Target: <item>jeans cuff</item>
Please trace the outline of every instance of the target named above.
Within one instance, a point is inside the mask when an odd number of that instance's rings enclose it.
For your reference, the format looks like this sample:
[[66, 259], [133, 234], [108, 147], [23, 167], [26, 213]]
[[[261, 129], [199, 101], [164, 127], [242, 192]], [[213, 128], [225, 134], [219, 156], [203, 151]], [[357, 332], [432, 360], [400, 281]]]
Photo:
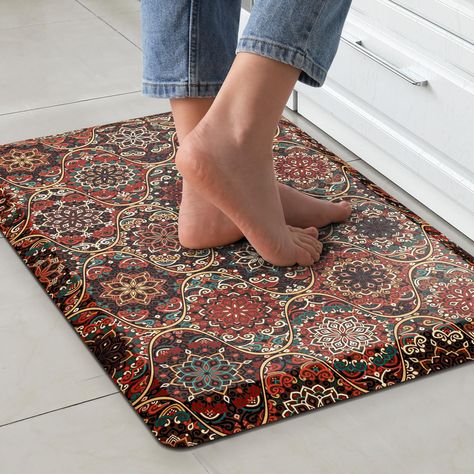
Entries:
[[291, 47], [271, 40], [246, 36], [241, 36], [238, 41], [235, 53], [242, 52], [248, 52], [258, 54], [290, 65], [302, 71], [297, 79], [301, 82], [314, 87], [321, 87], [326, 79], [327, 71], [311, 59], [302, 51]]
[[192, 83], [192, 84], [185, 82], [149, 82], [143, 79], [142, 84], [142, 94], [146, 96], [162, 98], [202, 97], [216, 97], [221, 87], [223, 82], [208, 82]]

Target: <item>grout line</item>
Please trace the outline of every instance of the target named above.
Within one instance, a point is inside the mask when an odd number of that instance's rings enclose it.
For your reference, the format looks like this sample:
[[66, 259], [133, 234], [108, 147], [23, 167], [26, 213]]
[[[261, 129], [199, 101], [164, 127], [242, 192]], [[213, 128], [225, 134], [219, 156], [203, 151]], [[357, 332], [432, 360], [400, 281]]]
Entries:
[[78, 19], [67, 19], [59, 20], [45, 21], [37, 23], [33, 23], [21, 24], [17, 26], [9, 27], [0, 27], [0, 31], [9, 31], [17, 29], [26, 28], [30, 28], [41, 27], [49, 25], [55, 25], [61, 23], [70, 23], [84, 21], [90, 21], [90, 18], [80, 18]]
[[118, 391], [111, 393], [101, 396], [86, 400], [69, 405], [55, 409], [40, 413], [6, 423], [0, 425], [0, 428], [32, 419], [38, 417], [63, 410], [83, 404], [101, 399], [121, 393]]
[[79, 100], [70, 102], [51, 105], [33, 108], [4, 113], [0, 115], [0, 117], [10, 115], [38, 110], [64, 106], [84, 102], [103, 99], [113, 97], [128, 95], [137, 93], [142, 91], [140, 90], [131, 91], [103, 96], [84, 99]]
[[206, 472], [206, 473], [210, 474], [210, 472], [206, 465], [202, 462], [196, 453], [193, 452], [191, 453], [193, 456], [197, 461], [203, 468]]
[[137, 48], [141, 51], [143, 49], [138, 45], [136, 44], [109, 23], [104, 19], [98, 15], [92, 10], [86, 6], [79, 0], [75, 0], [76, 2], [95, 16], [101, 21], [112, 29]]

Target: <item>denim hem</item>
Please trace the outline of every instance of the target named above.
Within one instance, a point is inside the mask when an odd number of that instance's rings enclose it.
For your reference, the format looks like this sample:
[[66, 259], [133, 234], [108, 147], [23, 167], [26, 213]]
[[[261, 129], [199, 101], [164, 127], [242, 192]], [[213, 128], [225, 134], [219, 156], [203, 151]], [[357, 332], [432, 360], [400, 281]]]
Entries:
[[197, 83], [179, 82], [149, 82], [144, 80], [142, 83], [142, 94], [146, 96], [162, 98], [200, 97], [215, 97], [218, 93], [223, 83], [224, 82], [201, 82]]
[[294, 48], [288, 45], [269, 40], [247, 36], [243, 36], [239, 38], [235, 53], [242, 52], [248, 52], [257, 54], [288, 64], [301, 70], [298, 80], [301, 82], [314, 87], [321, 87], [326, 79], [327, 71], [310, 58], [302, 51]]

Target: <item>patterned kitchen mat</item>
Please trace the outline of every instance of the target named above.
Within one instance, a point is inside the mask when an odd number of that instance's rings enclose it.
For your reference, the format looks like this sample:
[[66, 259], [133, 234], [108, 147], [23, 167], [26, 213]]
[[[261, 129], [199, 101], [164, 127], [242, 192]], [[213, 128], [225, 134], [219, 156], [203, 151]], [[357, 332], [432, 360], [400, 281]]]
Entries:
[[319, 229], [324, 246], [320, 261], [311, 267], [274, 267], [259, 257], [245, 239], [231, 245], [205, 250], [188, 250], [180, 247], [177, 235], [177, 215], [182, 184], [173, 162], [178, 143], [172, 116], [170, 112], [0, 146], [0, 230], [146, 424], [163, 444], [174, 447], [189, 447], [387, 387], [474, 359], [474, 258], [288, 120], [282, 117], [273, 143], [277, 178], [305, 192], [328, 200], [350, 200], [354, 210], [349, 220]]

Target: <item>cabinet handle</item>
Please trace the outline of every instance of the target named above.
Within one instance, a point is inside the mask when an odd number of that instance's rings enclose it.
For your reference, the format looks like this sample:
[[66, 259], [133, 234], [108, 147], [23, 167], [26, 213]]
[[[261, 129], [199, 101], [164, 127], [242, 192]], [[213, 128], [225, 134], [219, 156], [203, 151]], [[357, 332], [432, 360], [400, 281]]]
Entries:
[[341, 40], [361, 53], [365, 55], [381, 65], [395, 74], [399, 76], [411, 84], [417, 86], [425, 86], [429, 83], [426, 79], [424, 79], [412, 72], [411, 71], [411, 75], [406, 74], [394, 65], [387, 61], [381, 57], [370, 51], [362, 44], [362, 40], [357, 39], [351, 35], [345, 34], [343, 37], [341, 34]]

